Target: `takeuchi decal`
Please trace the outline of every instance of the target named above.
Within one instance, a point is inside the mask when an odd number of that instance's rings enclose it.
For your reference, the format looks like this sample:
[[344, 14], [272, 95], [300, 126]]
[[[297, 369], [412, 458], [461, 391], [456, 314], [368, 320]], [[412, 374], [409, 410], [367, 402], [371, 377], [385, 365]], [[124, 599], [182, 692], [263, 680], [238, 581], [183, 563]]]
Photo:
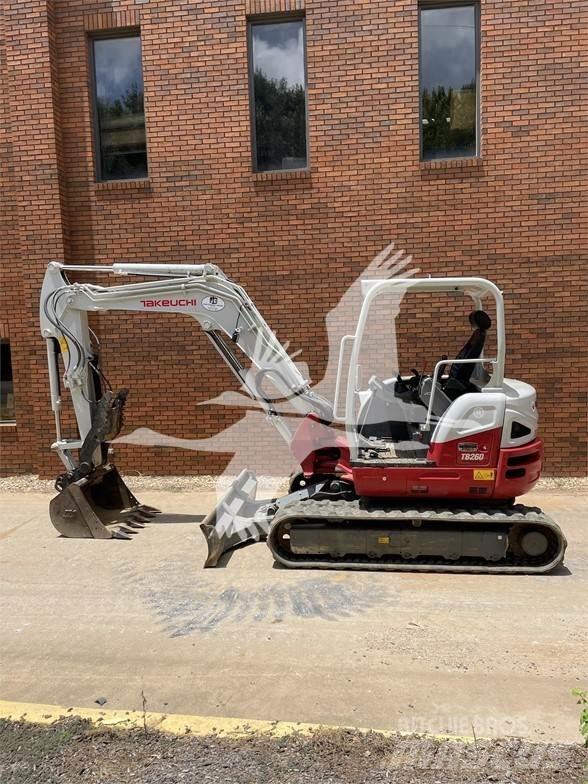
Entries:
[[173, 307], [192, 307], [197, 305], [198, 301], [195, 299], [144, 299], [140, 301], [144, 308]]

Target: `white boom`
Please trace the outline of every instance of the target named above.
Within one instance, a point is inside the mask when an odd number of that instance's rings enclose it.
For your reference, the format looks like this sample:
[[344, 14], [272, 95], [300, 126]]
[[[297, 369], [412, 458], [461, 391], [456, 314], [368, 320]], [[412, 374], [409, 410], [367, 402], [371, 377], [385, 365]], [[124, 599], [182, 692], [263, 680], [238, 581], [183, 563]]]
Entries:
[[[68, 470], [76, 468], [70, 450], [79, 449], [92, 428], [96, 401], [100, 396], [95, 384], [103, 377], [97, 363], [87, 316], [89, 312], [117, 310], [145, 312], [176, 312], [190, 316], [198, 322], [218, 352], [253, 398], [258, 401], [287, 442], [291, 439], [290, 430], [262, 389], [262, 379], [267, 377], [282, 397], [288, 399], [302, 415], [314, 412], [324, 419], [332, 418], [330, 404], [312, 392], [309, 385], [243, 288], [228, 279], [216, 265], [150, 264], [116, 263], [110, 266], [72, 265], [51, 262], [47, 268], [42, 289], [40, 315], [42, 336], [47, 340], [51, 402], [55, 414], [57, 437], [54, 446]], [[57, 344], [65, 359], [64, 386], [70, 390], [79, 431], [79, 440], [64, 440], [61, 435], [58, 354]], [[87, 272], [145, 276], [155, 280], [106, 287], [86, 283], [68, 282], [68, 272]], [[235, 350], [235, 345], [248, 357], [255, 372], [244, 366]]]

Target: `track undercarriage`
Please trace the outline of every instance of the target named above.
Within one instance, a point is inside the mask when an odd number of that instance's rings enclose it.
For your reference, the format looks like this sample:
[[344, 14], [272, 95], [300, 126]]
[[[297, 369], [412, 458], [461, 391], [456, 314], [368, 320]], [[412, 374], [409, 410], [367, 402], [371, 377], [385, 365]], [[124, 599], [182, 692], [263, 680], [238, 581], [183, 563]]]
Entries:
[[291, 568], [358, 569], [464, 572], [539, 573], [550, 571], [563, 559], [566, 543], [561, 531], [554, 521], [538, 509], [521, 505], [506, 507], [478, 507], [467, 509], [419, 506], [375, 505], [359, 500], [350, 501], [308, 500], [284, 508], [274, 518], [268, 536], [268, 545], [277, 561]]
[[452, 505], [445, 502], [415, 504], [356, 498], [347, 487], [333, 493], [333, 483], [325, 481], [271, 501], [255, 501], [256, 482], [251, 472], [243, 472], [218, 505], [201, 526], [209, 545], [208, 566], [215, 566], [223, 553], [241, 543], [265, 539], [276, 561], [289, 568], [351, 569], [366, 570], [540, 574], [550, 571], [563, 561], [567, 542], [558, 525], [540, 509], [521, 505]]

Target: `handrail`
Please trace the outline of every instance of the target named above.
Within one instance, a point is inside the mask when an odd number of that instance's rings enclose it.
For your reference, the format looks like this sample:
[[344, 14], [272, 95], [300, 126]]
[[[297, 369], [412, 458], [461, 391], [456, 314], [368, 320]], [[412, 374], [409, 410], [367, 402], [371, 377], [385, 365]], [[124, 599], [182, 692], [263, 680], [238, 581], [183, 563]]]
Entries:
[[465, 359], [443, 359], [436, 363], [433, 375], [431, 394], [427, 411], [427, 415], [425, 423], [420, 426], [420, 431], [426, 431], [430, 430], [430, 424], [435, 394], [437, 387], [437, 381], [440, 368], [448, 364], [462, 364], [485, 363], [496, 365], [498, 361], [498, 358], [490, 359], [483, 357], [477, 357], [479, 358]]
[[336, 421], [346, 421], [347, 409], [346, 400], [345, 403], [345, 409], [342, 415], [338, 410], [339, 396], [341, 384], [341, 380], [343, 365], [343, 360], [344, 350], [346, 342], [355, 339], [355, 335], [345, 335], [341, 338], [340, 345], [336, 381], [333, 406], [333, 415]]

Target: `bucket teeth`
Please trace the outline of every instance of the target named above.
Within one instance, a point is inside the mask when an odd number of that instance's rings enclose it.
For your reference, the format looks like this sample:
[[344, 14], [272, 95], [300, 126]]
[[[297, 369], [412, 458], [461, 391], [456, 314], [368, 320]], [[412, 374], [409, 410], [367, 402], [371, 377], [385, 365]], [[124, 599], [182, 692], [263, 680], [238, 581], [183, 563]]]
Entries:
[[119, 529], [113, 532], [112, 537], [113, 538], [125, 540], [129, 540], [133, 539], [129, 532], [122, 528], [119, 528]]
[[141, 530], [145, 528], [145, 526], [142, 522], [136, 521], [130, 518], [126, 518], [124, 522], [124, 526], [127, 527], [138, 530]]
[[140, 504], [139, 505], [122, 510], [121, 515], [122, 516], [132, 515], [138, 518], [142, 518], [146, 522], [154, 518], [156, 515], [161, 513], [160, 510]]
[[147, 516], [140, 512], [131, 509], [123, 512], [119, 515], [121, 522], [127, 523], [129, 521], [141, 523], [143, 524], [149, 522], [153, 519], [151, 516]]
[[149, 506], [146, 510], [140, 503], [139, 505], [126, 508], [122, 510], [119, 515], [121, 517], [132, 516], [142, 516], [146, 521], [151, 519], [160, 513], [159, 510], [155, 511], [151, 511]]
[[130, 536], [128, 537], [131, 538], [130, 535], [134, 534], [136, 532], [131, 528], [126, 526], [126, 524], [118, 527], [117, 531]]
[[158, 513], [150, 512], [146, 512], [139, 508], [134, 513], [134, 517], [143, 521], [144, 522], [148, 522], [157, 516]]

